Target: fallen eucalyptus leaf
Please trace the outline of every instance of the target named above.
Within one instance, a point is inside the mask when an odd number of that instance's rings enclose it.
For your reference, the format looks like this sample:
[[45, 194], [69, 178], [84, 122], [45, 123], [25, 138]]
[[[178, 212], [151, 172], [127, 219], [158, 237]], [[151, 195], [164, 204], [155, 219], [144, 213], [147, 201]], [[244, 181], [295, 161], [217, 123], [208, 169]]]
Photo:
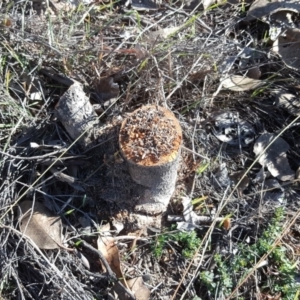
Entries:
[[117, 278], [123, 278], [123, 275], [121, 269], [119, 253], [118, 247], [116, 245], [115, 241], [113, 237], [105, 236], [99, 236], [97, 242], [97, 246], [99, 251], [101, 251], [104, 257], [107, 261], [113, 272], [116, 274]]
[[55, 216], [52, 212], [41, 203], [37, 202], [36, 201], [33, 209], [33, 201], [25, 201], [19, 204], [22, 214], [19, 219], [20, 231], [32, 239], [35, 244], [41, 249], [54, 249], [62, 247], [61, 233], [62, 235], [62, 225], [61, 220], [59, 216]]
[[290, 167], [287, 157], [286, 153], [289, 149], [288, 143], [282, 138], [278, 137], [267, 150], [265, 150], [268, 145], [272, 142], [275, 137], [275, 134], [265, 133], [260, 136], [256, 141], [254, 145], [253, 151], [257, 156], [261, 155], [258, 161], [262, 166], [266, 166], [273, 177], [275, 177], [280, 180], [285, 181], [294, 179], [295, 173]]
[[[131, 291], [136, 300], [149, 300], [150, 298], [150, 291], [146, 286], [143, 281], [143, 277], [136, 277], [138, 278], [129, 279], [127, 282], [127, 286]], [[113, 297], [114, 300], [127, 300], [129, 299], [125, 293], [124, 295], [124, 290], [122, 289], [120, 285], [114, 285], [111, 290]]]
[[261, 18], [281, 9], [300, 11], [300, 4], [299, 0], [278, 0], [274, 1], [266, 0], [257, 0], [252, 3], [252, 4], [247, 13], [247, 18], [246, 16], [245, 21], [251, 21], [255, 19], [261, 19]]
[[250, 78], [239, 75], [231, 75], [231, 76], [225, 79], [221, 82], [223, 87], [230, 90], [235, 91], [243, 91], [252, 90], [257, 88], [265, 84], [265, 82], [264, 81]]
[[285, 64], [289, 67], [293, 69], [300, 70], [300, 29], [296, 28], [288, 28], [274, 41], [272, 50], [280, 56]]
[[300, 111], [300, 103], [298, 97], [294, 94], [290, 93], [290, 92], [283, 89], [274, 89], [271, 93], [275, 95], [276, 103], [276, 105], [281, 107], [291, 114], [297, 116], [295, 115], [299, 115]]
[[145, 285], [142, 277], [138, 277], [136, 278], [135, 278], [127, 280], [127, 284], [136, 298], [136, 300], [146, 300], [150, 299], [150, 291]]

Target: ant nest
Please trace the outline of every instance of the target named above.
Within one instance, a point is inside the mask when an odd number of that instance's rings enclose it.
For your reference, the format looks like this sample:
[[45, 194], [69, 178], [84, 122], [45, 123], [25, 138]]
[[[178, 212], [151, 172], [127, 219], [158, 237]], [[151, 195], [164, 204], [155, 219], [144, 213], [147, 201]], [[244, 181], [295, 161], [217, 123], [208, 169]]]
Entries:
[[177, 156], [180, 146], [182, 138], [182, 133], [180, 125], [173, 113], [165, 108], [152, 105], [147, 105], [133, 112], [128, 118], [123, 121], [120, 132], [120, 147], [126, 159], [138, 164], [146, 166], [157, 165], [173, 161]]

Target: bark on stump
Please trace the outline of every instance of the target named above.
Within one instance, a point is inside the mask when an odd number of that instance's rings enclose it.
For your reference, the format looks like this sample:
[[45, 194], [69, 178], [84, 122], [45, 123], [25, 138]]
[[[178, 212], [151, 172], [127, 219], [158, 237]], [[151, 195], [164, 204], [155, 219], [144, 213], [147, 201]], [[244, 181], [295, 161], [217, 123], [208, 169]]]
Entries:
[[124, 158], [128, 164], [130, 175], [134, 181], [144, 187], [143, 194], [134, 210], [150, 214], [158, 214], [165, 211], [169, 203], [171, 197], [175, 189], [182, 137], [182, 131], [178, 121], [172, 112], [164, 108], [151, 105], [147, 105], [133, 112], [122, 124], [119, 137], [120, 150]]

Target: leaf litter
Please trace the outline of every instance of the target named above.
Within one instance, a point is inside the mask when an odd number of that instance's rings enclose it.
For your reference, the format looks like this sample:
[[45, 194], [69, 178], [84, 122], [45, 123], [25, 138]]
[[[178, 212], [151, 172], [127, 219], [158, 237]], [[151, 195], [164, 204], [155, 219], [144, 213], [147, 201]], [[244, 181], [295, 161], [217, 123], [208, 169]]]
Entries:
[[258, 157], [258, 161], [262, 166], [267, 168], [271, 175], [280, 180], [285, 181], [289, 180], [293, 180], [295, 176], [295, 172], [291, 168], [288, 161], [286, 154], [290, 147], [289, 145], [283, 138], [279, 137], [276, 138], [275, 134], [265, 133], [260, 136], [255, 142], [253, 150], [257, 157]]
[[[299, 134], [297, 124], [285, 131], [274, 147], [266, 148], [274, 136], [285, 128], [298, 113], [297, 106], [299, 79], [297, 30], [299, 30], [298, 1], [229, 1], [221, 6], [215, 1], [190, 1], [184, 6], [179, 3], [156, 3], [153, 10], [142, 1], [120, 2], [101, 1], [88, 6], [80, 5], [71, 10], [53, 9], [51, 0], [50, 7], [42, 4], [35, 14], [36, 4], [15, 3], [9, 10], [0, 6], [4, 26], [0, 26], [1, 43], [1, 125], [7, 126], [1, 132], [1, 207], [3, 214], [1, 221], [1, 275], [7, 285], [14, 287], [14, 293], [7, 289], [2, 292], [7, 299], [42, 296], [46, 297], [58, 292], [62, 299], [104, 299], [111, 294], [110, 277], [99, 267], [102, 261], [85, 251], [82, 241], [93, 246], [96, 251], [99, 226], [103, 221], [115, 224], [116, 229], [111, 236], [103, 236], [99, 246], [114, 272], [124, 279], [132, 293], [139, 299], [138, 292], [150, 299], [213, 299], [227, 297], [234, 288], [230, 281], [222, 282], [221, 268], [214, 261], [218, 254], [224, 262], [239, 255], [238, 247], [257, 240], [273, 215], [275, 205], [293, 211], [297, 211], [300, 196], [294, 179], [294, 172], [299, 166]], [[118, 153], [116, 138], [121, 121], [130, 113], [146, 103], [169, 107], [180, 120], [184, 134], [184, 144], [176, 189], [166, 215], [157, 217], [156, 226], [147, 226], [144, 239], [133, 237], [135, 242], [129, 245], [122, 240], [122, 235], [137, 231], [143, 220], [149, 220], [147, 214], [130, 220], [130, 204], [138, 201], [138, 186], [132, 183], [126, 166]], [[90, 110], [97, 108], [91, 122], [99, 118], [89, 130], [92, 147], [86, 150], [73, 141], [78, 135], [69, 135], [63, 123], [74, 125], [62, 112], [59, 121], [53, 112], [58, 102], [74, 82], [79, 82], [83, 103], [91, 103]], [[53, 241], [51, 229], [46, 233], [39, 221], [31, 219], [24, 234], [14, 230], [18, 225], [10, 209], [16, 198], [26, 195], [27, 199], [38, 198], [37, 203], [46, 203], [61, 215], [60, 221], [65, 227], [68, 244], [75, 252], [64, 251], [62, 239]], [[158, 259], [153, 256], [155, 240], [167, 233], [171, 222], [178, 222], [178, 230], [195, 230], [205, 243], [207, 230], [216, 217], [219, 224], [209, 234], [209, 247], [192, 260], [183, 259], [178, 243], [166, 245], [166, 257]], [[256, 283], [240, 286], [238, 293], [254, 299], [266, 285], [265, 276], [269, 269], [260, 268], [257, 272]], [[27, 235], [40, 248], [45, 246], [36, 236], [46, 241], [46, 256], [20, 237]], [[28, 74], [41, 94], [36, 94], [22, 79], [21, 74]], [[59, 141], [63, 147], [62, 152], [55, 152], [48, 141]], [[198, 174], [197, 169], [204, 157], [210, 161], [209, 166]], [[199, 274], [210, 272], [209, 281], [200, 280]], [[9, 89], [13, 81], [21, 88], [14, 93]], [[259, 163], [250, 168], [252, 162], [261, 154]], [[63, 271], [66, 276], [60, 277], [54, 266]], [[193, 206], [192, 199], [205, 199]], [[28, 207], [25, 219], [32, 213]], [[27, 259], [20, 259], [25, 250]], [[149, 273], [149, 282], [142, 279]], [[56, 168], [47, 170], [52, 162]], [[57, 216], [49, 211], [49, 218]], [[273, 293], [263, 291], [267, 296]], [[295, 244], [289, 243], [290, 250]]]
[[54, 249], [62, 247], [63, 244], [62, 239], [62, 224], [61, 220], [59, 216], [55, 216], [49, 209], [42, 204], [38, 202], [28, 201], [23, 201], [19, 206], [21, 210], [21, 214], [19, 218], [19, 223], [21, 232], [32, 239], [37, 246], [42, 249]]

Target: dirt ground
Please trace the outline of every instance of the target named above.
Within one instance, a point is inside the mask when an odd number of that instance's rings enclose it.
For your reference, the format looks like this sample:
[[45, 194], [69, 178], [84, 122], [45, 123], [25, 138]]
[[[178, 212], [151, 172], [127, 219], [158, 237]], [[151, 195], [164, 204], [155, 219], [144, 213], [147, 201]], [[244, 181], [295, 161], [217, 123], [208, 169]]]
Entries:
[[[299, 190], [300, 142], [299, 116], [300, 72], [300, 4], [296, 1], [185, 1], [118, 1], [70, 2], [62, 0], [32, 1], [4, 1], [0, 5], [0, 231], [0, 299], [157, 299], [169, 300], [194, 299], [298, 299], [300, 293], [299, 278], [300, 194]], [[135, 209], [145, 189], [131, 178], [127, 162], [120, 152], [119, 135], [122, 122], [136, 109], [148, 104], [166, 108], [173, 113], [181, 125], [182, 141], [175, 190], [165, 211], [153, 214]], [[58, 114], [59, 102], [74, 83], [79, 83], [90, 107], [93, 127], [82, 132], [89, 140], [89, 145], [73, 137], [65, 126], [70, 117]], [[172, 140], [166, 136], [159, 140], [161, 149]]]

